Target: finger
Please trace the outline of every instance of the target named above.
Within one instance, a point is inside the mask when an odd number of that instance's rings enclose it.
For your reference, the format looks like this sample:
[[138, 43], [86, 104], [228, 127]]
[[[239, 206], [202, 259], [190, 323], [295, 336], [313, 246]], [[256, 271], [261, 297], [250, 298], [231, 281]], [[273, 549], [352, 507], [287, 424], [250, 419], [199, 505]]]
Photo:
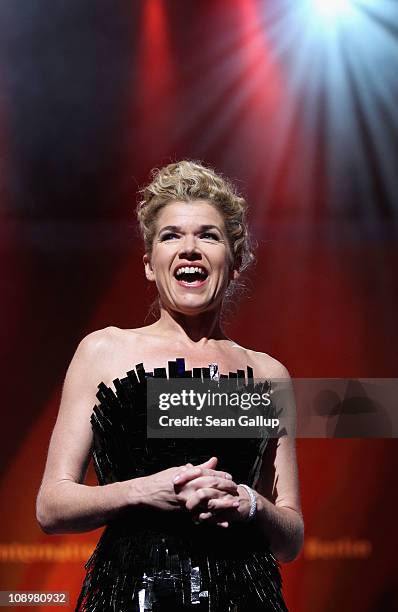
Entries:
[[196, 511], [201, 507], [206, 509], [207, 505], [207, 500], [212, 498], [212, 492], [206, 494], [206, 492], [204, 489], [200, 489], [192, 494], [187, 500], [185, 504], [186, 509], [191, 512]]
[[225, 479], [232, 480], [232, 475], [229, 473], [225, 471], [219, 471], [211, 469], [206, 468], [202, 468], [202, 474], [204, 475], [213, 476], [217, 476]]
[[[229, 500], [225, 504], [225, 508], [239, 507], [239, 502], [236, 494], [232, 495], [216, 489], [210, 488], [201, 488], [196, 491], [187, 497], [185, 503], [186, 510], [193, 512], [199, 508], [203, 508], [205, 510], [212, 509], [214, 506], [217, 511], [218, 509], [218, 503], [214, 503], [220, 498]], [[234, 505], [235, 502], [238, 505]], [[220, 507], [223, 507], [222, 503]]]
[[217, 477], [232, 482], [232, 478], [228, 473], [228, 479], [226, 476], [226, 472], [217, 471], [210, 469], [203, 468], [198, 466], [188, 467], [183, 466], [177, 473], [173, 479], [173, 483], [182, 486], [191, 480], [198, 478], [205, 475]]
[[184, 465], [180, 466], [179, 470], [181, 471], [179, 472], [184, 472], [187, 468], [191, 468], [195, 466], [192, 463], [188, 462]]
[[209, 488], [216, 489], [225, 493], [229, 493], [233, 495], [238, 495], [238, 485], [233, 481], [219, 476], [215, 476], [203, 476], [196, 479], [196, 480], [189, 485], [196, 489], [203, 488]]
[[[189, 462], [182, 466], [179, 471], [175, 476], [172, 482], [179, 482], [183, 474], [186, 475], [186, 481], [192, 477], [192, 473], [187, 473], [187, 468], [192, 468], [202, 470], [202, 473], [206, 473], [210, 474], [214, 473], [224, 478], [232, 480], [232, 475], [227, 472], [223, 471], [217, 471], [214, 469], [217, 465], [218, 459], [217, 457], [211, 457], [210, 459], [196, 466]], [[194, 477], [199, 476], [199, 472], [194, 472]]]
[[228, 485], [229, 481], [218, 482], [213, 479], [203, 478], [198, 478], [189, 483], [184, 486], [180, 490], [175, 492], [180, 496], [182, 502], [183, 501], [188, 502], [193, 507], [199, 503], [204, 503], [213, 498], [225, 497], [226, 496], [231, 497], [237, 500], [239, 496], [237, 487]]
[[[216, 457], [211, 457], [210, 459], [197, 466], [203, 468], [204, 471], [208, 471], [210, 472], [215, 471], [215, 468], [218, 462], [218, 458]], [[216, 473], [221, 476], [225, 478], [232, 479], [232, 475], [225, 471], [217, 471]]]
[[200, 466], [192, 466], [192, 464], [187, 464], [181, 467], [173, 479], [173, 482], [182, 485], [189, 481], [202, 475], [215, 476], [232, 481], [232, 475], [225, 471], [218, 471], [213, 469]]
[[[222, 512], [217, 513], [212, 511], [212, 516], [205, 520], [206, 524], [210, 524], [219, 525], [223, 523], [227, 524], [223, 526], [228, 526], [231, 524], [231, 520], [235, 520], [234, 517], [235, 509], [227, 509]], [[199, 514], [198, 519], [199, 521]]]
[[182, 485], [197, 477], [201, 476], [202, 472], [201, 468], [196, 466], [197, 467], [191, 466], [193, 467], [182, 467], [181, 469], [173, 479], [173, 483], [176, 484]]
[[226, 510], [232, 508], [238, 508], [241, 503], [235, 499], [237, 498], [231, 497], [221, 497], [223, 498], [216, 499], [214, 498], [210, 500], [207, 505], [207, 509], [214, 513]]
[[199, 467], [212, 468], [213, 470], [216, 466], [218, 462], [218, 458], [214, 456], [208, 460], [199, 465]]
[[218, 512], [223, 512], [227, 510], [239, 508], [239, 502], [235, 501], [232, 499], [227, 499], [223, 498], [218, 500], [214, 500], [215, 503], [212, 503], [212, 505], [208, 504], [206, 512], [200, 512], [198, 516], [199, 520], [206, 520], [214, 517], [214, 519], [220, 522], [220, 518], [216, 516]]
[[198, 480], [202, 477], [217, 479], [218, 484], [214, 485], [208, 484], [208, 486], [216, 486], [222, 488], [225, 483], [228, 483], [225, 490], [237, 490], [237, 485], [232, 481], [232, 477], [229, 473], [221, 471], [210, 470], [196, 466], [191, 468], [184, 467], [177, 473], [173, 479], [173, 484], [182, 487], [191, 481], [196, 480], [195, 488], [199, 488], [206, 485], [204, 482]]
[[190, 511], [195, 511], [199, 507], [206, 509], [208, 508], [208, 502], [215, 497], [219, 497], [225, 495], [224, 493], [215, 489], [207, 489], [203, 488], [199, 489], [189, 496], [185, 504], [186, 508]]
[[[213, 517], [212, 513], [200, 513], [199, 515], [195, 515], [193, 518], [193, 522], [197, 525], [198, 525], [206, 521], [210, 522], [208, 519], [214, 518]], [[225, 528], [227, 528], [229, 525], [228, 521], [222, 520], [220, 521], [212, 521], [216, 525]]]
[[201, 513], [199, 514], [193, 514], [193, 521], [195, 525], [199, 525], [204, 522], [212, 523], [219, 527], [224, 528], [229, 528], [229, 522], [224, 518], [215, 518], [212, 513]]

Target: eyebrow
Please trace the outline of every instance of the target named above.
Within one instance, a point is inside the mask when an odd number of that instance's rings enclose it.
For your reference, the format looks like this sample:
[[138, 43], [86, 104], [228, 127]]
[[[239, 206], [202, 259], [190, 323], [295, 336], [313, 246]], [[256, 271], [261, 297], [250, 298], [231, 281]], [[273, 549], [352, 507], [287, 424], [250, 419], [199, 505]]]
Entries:
[[[183, 231], [181, 227], [179, 226], [173, 225], [169, 225], [160, 229], [159, 234], [164, 231], [170, 231], [181, 232]], [[201, 225], [199, 229], [199, 233], [211, 229], [215, 229], [221, 232], [220, 228], [215, 225], [211, 224], [207, 224], [205, 225]]]

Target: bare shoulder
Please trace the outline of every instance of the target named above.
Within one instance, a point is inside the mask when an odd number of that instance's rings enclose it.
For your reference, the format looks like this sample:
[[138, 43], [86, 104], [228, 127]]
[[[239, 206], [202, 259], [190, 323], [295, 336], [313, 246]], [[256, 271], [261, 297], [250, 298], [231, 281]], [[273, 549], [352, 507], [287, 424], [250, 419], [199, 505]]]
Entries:
[[142, 361], [146, 362], [154, 347], [156, 352], [158, 348], [154, 334], [148, 333], [146, 328], [128, 329], [124, 329], [114, 326], [109, 326], [106, 328], [89, 334], [82, 342], [87, 345], [86, 354], [88, 360], [95, 361], [95, 377], [98, 382], [100, 380], [107, 385], [111, 385], [114, 380], [133, 368], [135, 364]]
[[248, 355], [254, 365], [256, 376], [270, 378], [291, 378], [288, 369], [278, 360], [267, 353], [246, 349]]
[[90, 333], [83, 337], [78, 346], [78, 348], [84, 351], [88, 352], [92, 352], [96, 353], [109, 347], [109, 346], [116, 338], [118, 328], [113, 326], [109, 326], [102, 329], [96, 330]]
[[252, 351], [252, 358], [255, 365], [255, 376], [264, 379], [270, 380], [272, 385], [273, 393], [273, 403], [277, 409], [279, 418], [282, 426], [287, 431], [287, 436], [282, 437], [279, 441], [278, 446], [279, 450], [284, 445], [294, 446], [294, 440], [296, 433], [296, 407], [293, 383], [289, 372], [285, 365], [273, 357], [266, 353]]
[[119, 354], [122, 360], [125, 355], [129, 360], [136, 357], [141, 357], [146, 354], [150, 348], [157, 350], [164, 344], [164, 340], [160, 337], [154, 325], [150, 325], [137, 328], [125, 329], [113, 326], [106, 328], [106, 334], [108, 339], [104, 342], [111, 342], [115, 353]]
[[66, 381], [72, 377], [84, 377], [88, 380], [92, 380], [94, 383], [99, 381], [106, 370], [109, 359], [109, 355], [112, 355], [116, 340], [116, 328], [110, 326], [91, 332], [82, 338], [79, 342], [68, 369], [66, 376]]
[[126, 341], [130, 342], [133, 340], [134, 342], [145, 341], [150, 337], [156, 337], [156, 333], [153, 325], [143, 326], [144, 327], [125, 329], [114, 326], [110, 326], [100, 331], [104, 332], [106, 331], [108, 336], [115, 342], [122, 342]]
[[88, 334], [80, 341], [79, 348], [89, 353], [96, 353], [107, 352], [111, 348], [115, 348], [121, 344], [127, 342], [131, 343], [132, 341], [137, 342], [145, 340], [149, 335], [153, 335], [150, 330], [151, 326], [132, 329], [124, 329], [111, 325], [104, 328], [92, 332]]

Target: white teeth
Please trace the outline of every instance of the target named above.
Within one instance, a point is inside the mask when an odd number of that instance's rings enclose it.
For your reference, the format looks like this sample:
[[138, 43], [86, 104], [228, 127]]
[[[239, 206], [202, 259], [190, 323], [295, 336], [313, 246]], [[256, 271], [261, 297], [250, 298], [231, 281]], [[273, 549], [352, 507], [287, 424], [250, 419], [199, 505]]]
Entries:
[[206, 276], [206, 271], [202, 268], [195, 266], [196, 267], [190, 266], [186, 266], [178, 269], [176, 273], [176, 277], [184, 273], [186, 274], [199, 273], [205, 276]]

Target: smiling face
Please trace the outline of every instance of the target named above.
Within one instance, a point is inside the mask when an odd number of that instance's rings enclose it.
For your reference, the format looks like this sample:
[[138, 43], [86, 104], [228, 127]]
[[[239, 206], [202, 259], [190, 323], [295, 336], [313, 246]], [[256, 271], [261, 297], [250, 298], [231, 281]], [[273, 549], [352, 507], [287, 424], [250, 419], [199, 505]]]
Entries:
[[148, 280], [155, 282], [164, 307], [186, 314], [196, 314], [221, 306], [225, 291], [230, 281], [237, 278], [239, 274], [233, 263], [233, 259], [222, 215], [214, 205], [205, 200], [194, 200], [189, 202], [170, 202], [160, 210], [156, 222], [156, 228], [151, 252], [144, 255], [145, 272]]

